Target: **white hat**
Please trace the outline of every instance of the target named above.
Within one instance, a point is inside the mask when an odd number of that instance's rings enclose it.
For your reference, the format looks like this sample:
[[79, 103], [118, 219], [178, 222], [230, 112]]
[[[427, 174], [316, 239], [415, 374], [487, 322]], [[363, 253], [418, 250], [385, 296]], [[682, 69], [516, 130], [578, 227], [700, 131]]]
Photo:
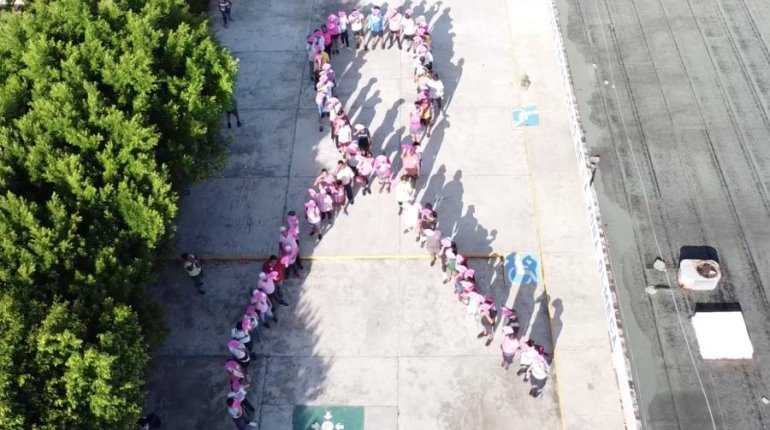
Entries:
[[513, 328], [509, 326], [504, 326], [502, 329], [502, 333], [506, 335], [514, 333], [513, 332]]
[[259, 274], [259, 279], [264, 281], [265, 280], [267, 279], [267, 275], [263, 272]]

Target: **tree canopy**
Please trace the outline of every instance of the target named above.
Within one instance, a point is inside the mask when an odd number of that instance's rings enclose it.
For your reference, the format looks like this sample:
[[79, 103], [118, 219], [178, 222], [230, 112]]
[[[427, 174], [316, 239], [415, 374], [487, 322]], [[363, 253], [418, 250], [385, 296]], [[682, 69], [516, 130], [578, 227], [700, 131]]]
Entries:
[[149, 360], [148, 335], [158, 330], [143, 299], [143, 286], [149, 282], [158, 247], [170, 238], [177, 209], [177, 190], [217, 169], [224, 158], [225, 143], [218, 133], [221, 115], [231, 101], [237, 65], [229, 53], [214, 40], [205, 20], [190, 13], [184, 0], [38, 0], [21, 15], [0, 12], [0, 421], [3, 429], [82, 429], [129, 428], [138, 416], [143, 396], [143, 376]]

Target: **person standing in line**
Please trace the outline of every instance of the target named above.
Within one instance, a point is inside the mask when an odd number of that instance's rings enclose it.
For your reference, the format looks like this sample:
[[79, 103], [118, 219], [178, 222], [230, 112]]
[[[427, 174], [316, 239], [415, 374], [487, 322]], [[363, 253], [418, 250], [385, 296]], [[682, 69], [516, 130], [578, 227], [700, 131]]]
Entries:
[[476, 287], [475, 272], [473, 269], [467, 269], [462, 275], [455, 283], [455, 292], [457, 295], [458, 301], [462, 302], [466, 301], [468, 296], [472, 291], [476, 291]]
[[250, 355], [246, 348], [238, 340], [232, 339], [228, 342], [227, 346], [232, 356], [245, 371], [247, 371], [250, 364]]
[[229, 397], [226, 400], [228, 412], [236, 426], [238, 430], [244, 430], [248, 427], [256, 427], [259, 425], [251, 419], [253, 418], [245, 412], [241, 405], [241, 401], [235, 398]]
[[354, 34], [355, 49], [358, 50], [364, 40], [364, 17], [357, 9], [353, 9], [350, 14], [349, 21], [351, 28]]
[[236, 381], [248, 381], [249, 377], [246, 371], [236, 360], [231, 358], [226, 361], [224, 366], [229, 375], [231, 382]]
[[402, 175], [397, 185], [396, 184], [395, 196], [398, 206], [398, 215], [403, 214], [404, 204], [410, 201], [414, 201], [415, 194], [415, 190], [414, 183], [411, 178], [405, 175]]
[[180, 255], [183, 262], [183, 266], [193, 283], [199, 294], [203, 295], [206, 293], [203, 287], [203, 279], [204, 275], [200, 261], [192, 254], [188, 253], [184, 253]]
[[[354, 173], [350, 166], [342, 160], [339, 160], [336, 167], [334, 174], [337, 180], [341, 182], [345, 192], [347, 198], [347, 202], [350, 206], [354, 204], [353, 181], [355, 177]], [[347, 204], [345, 209], [347, 209]]]
[[516, 338], [513, 329], [509, 326], [504, 326], [502, 329], [503, 337], [502, 344], [501, 342], [502, 360], [501, 367], [504, 367], [505, 371], [509, 369], [514, 360], [515, 356], [519, 349], [519, 342]]
[[323, 132], [323, 118], [329, 115], [329, 112], [327, 108], [327, 93], [322, 89], [316, 92], [315, 100], [317, 105], [318, 113], [318, 122], [319, 132]]
[[389, 42], [388, 50], [392, 48], [394, 44], [394, 42], [397, 43], [398, 49], [402, 51], [402, 43], [401, 38], [402, 26], [401, 21], [402, 23], [403, 16], [395, 9], [391, 17], [387, 20], [388, 33], [386, 38], [383, 42], [383, 48], [385, 48], [385, 44]]
[[513, 308], [503, 307], [501, 311], [502, 316], [505, 318], [504, 326], [510, 327], [515, 337], [518, 337], [519, 330], [520, 328], [520, 324], [518, 318], [517, 313]]
[[406, 46], [406, 51], [410, 52], [414, 44], [414, 40], [416, 32], [417, 27], [415, 22], [412, 16], [413, 14], [413, 9], [409, 8], [404, 12], [404, 16], [402, 20], [401, 19], [402, 35], [403, 39]]
[[383, 19], [380, 7], [378, 6], [374, 6], [371, 13], [366, 20], [366, 25], [369, 32], [369, 38], [364, 45], [364, 50], [368, 51], [369, 42], [372, 42], [372, 50], [374, 50], [382, 37], [383, 33]]
[[535, 348], [535, 344], [534, 340], [530, 339], [525, 340], [523, 337], [520, 344], [520, 367], [516, 374], [519, 376], [524, 375], [524, 379], [525, 383], [528, 379], [528, 375], [526, 373], [529, 366], [534, 362], [538, 355], [538, 353]]
[[321, 26], [321, 30], [324, 40], [324, 52], [326, 52], [327, 56], [331, 57], [333, 50], [332, 41], [333, 41], [331, 32], [329, 28], [325, 24]]
[[243, 322], [239, 320], [231, 330], [231, 339], [236, 340], [247, 350], [251, 358], [256, 358], [256, 356], [253, 352], [253, 342], [249, 333], [243, 326]]
[[475, 287], [467, 293], [466, 298], [466, 320], [473, 321], [478, 321], [480, 316], [479, 310], [481, 305], [484, 301], [484, 296], [479, 293]]
[[359, 149], [364, 155], [371, 156], [371, 145], [372, 147], [371, 139], [371, 135], [368, 129], [362, 124], [356, 124], [354, 127], [354, 135], [353, 137], [357, 144]]
[[438, 254], [441, 252], [441, 248], [442, 232], [436, 228], [432, 230], [422, 230], [426, 237], [425, 246], [427, 251], [430, 257], [431, 257], [430, 264], [431, 267], [435, 266]]
[[298, 249], [297, 245], [292, 245], [286, 244], [282, 250], [281, 255], [281, 262], [285, 268], [285, 276], [287, 279], [292, 272], [297, 279], [301, 278], [301, 274], [298, 268], [296, 263], [297, 261]]
[[440, 78], [438, 73], [434, 73], [431, 80], [427, 84], [429, 90], [429, 94], [431, 105], [435, 107], [435, 112], [433, 116], [435, 118], [437, 118], [439, 113], [445, 116], [447, 116], [443, 110], [444, 92], [444, 85]]
[[323, 234], [321, 227], [321, 213], [314, 199], [315, 195], [314, 192], [314, 196], [304, 204], [306, 211], [306, 220], [311, 226], [311, 230], [308, 236], [314, 236], [317, 232], [318, 236], [317, 241], [322, 240]]
[[231, 14], [232, 4], [231, 0], [218, 0], [218, 7], [223, 18], [224, 26], [226, 28], [228, 28], [228, 21], [233, 21]]
[[339, 44], [340, 35], [339, 18], [334, 14], [330, 14], [327, 18], [326, 22], [326, 26], [328, 29], [331, 36], [331, 54], [339, 54]]
[[275, 283], [274, 280], [274, 273], [261, 272], [258, 276], [257, 288], [267, 294], [272, 303], [277, 305], [288, 306], [288, 304], [283, 299], [282, 293]]
[[314, 186], [318, 186], [319, 190], [324, 189], [329, 190], [329, 188], [333, 187], [336, 181], [336, 178], [328, 172], [329, 171], [324, 167], [314, 181]]
[[330, 193], [332, 197], [335, 216], [336, 218], [343, 209], [347, 214], [346, 199], [346, 195], [344, 187], [341, 180], [335, 180], [334, 187], [330, 189]]
[[338, 13], [339, 24], [340, 38], [341, 43], [345, 44], [346, 49], [351, 50], [349, 42], [349, 38], [348, 31], [349, 20], [347, 16], [345, 11], [341, 10]]
[[268, 259], [263, 264], [262, 268], [262, 272], [272, 275], [274, 283], [275, 283], [278, 289], [281, 289], [281, 283], [284, 279], [284, 275], [285, 269], [282, 265], [278, 256], [274, 255], [270, 255]]
[[251, 385], [247, 383], [242, 383], [238, 381], [230, 382], [230, 388], [231, 390], [226, 397], [235, 399], [240, 401], [243, 408], [248, 414], [252, 415], [255, 413], [255, 409], [253, 405], [248, 401], [247, 396], [247, 389]]
[[359, 151], [356, 157], [357, 162], [357, 179], [362, 177], [364, 185], [362, 192], [363, 195], [370, 194], [371, 196], [371, 183], [370, 178], [372, 174], [374, 160], [370, 152], [365, 152], [359, 148]]
[[420, 102], [415, 102], [412, 109], [409, 114], [409, 125], [410, 135], [413, 143], [419, 143], [421, 139], [423, 131], [421, 116], [422, 111], [420, 106]]
[[548, 363], [548, 354], [545, 353], [542, 346], [537, 345], [538, 356], [534, 360], [532, 364], [527, 368], [526, 375], [529, 376], [531, 387], [529, 395], [536, 398], [540, 396], [544, 387], [550, 370], [550, 366]]
[[374, 161], [374, 168], [380, 187], [379, 192], [382, 193], [383, 189], [387, 187], [387, 192], [390, 193], [391, 189], [391, 185], [392, 167], [391, 163], [387, 155], [381, 154], [376, 157]]
[[259, 331], [259, 320], [258, 315], [255, 308], [251, 305], [246, 308], [246, 309], [241, 321], [242, 327], [245, 330], [249, 333], [249, 335], [256, 339], [257, 342], [261, 342], [261, 337]]
[[255, 289], [252, 294], [251, 303], [255, 306], [258, 313], [260, 321], [266, 328], [270, 328], [270, 326], [266, 319], [270, 318], [277, 323], [277, 319], [273, 312], [273, 304], [266, 293], [258, 289]]
[[321, 220], [326, 220], [328, 225], [332, 225], [334, 221], [334, 203], [332, 198], [325, 187], [320, 187], [318, 192], [315, 197], [316, 203], [320, 212]]
[[487, 297], [484, 302], [480, 305], [478, 309], [482, 331], [477, 336], [477, 338], [482, 338], [486, 336], [487, 340], [484, 346], [488, 346], [492, 343], [494, 335], [496, 319], [496, 309], [494, 305], [494, 302], [491, 297]]
[[345, 118], [341, 120], [339, 125], [337, 129], [337, 148], [344, 157], [347, 152], [349, 146], [353, 140], [353, 134], [351, 126], [349, 122]]
[[443, 282], [445, 284], [450, 281], [454, 273], [456, 264], [456, 258], [458, 254], [457, 249], [457, 244], [449, 238], [445, 238], [442, 242], [442, 268], [445, 275]]

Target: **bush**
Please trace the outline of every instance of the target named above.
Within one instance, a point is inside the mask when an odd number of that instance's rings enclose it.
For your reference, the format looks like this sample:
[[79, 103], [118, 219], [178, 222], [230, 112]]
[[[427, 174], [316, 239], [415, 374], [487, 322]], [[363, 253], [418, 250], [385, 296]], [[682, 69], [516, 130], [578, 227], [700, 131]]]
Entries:
[[148, 283], [159, 244], [171, 237], [178, 196], [175, 191], [217, 169], [224, 158], [225, 144], [218, 134], [221, 113], [231, 101], [236, 68], [233, 58], [212, 37], [204, 20], [191, 14], [183, 0], [37, 1], [22, 15], [0, 14], [0, 210], [0, 371], [0, 422], [5, 429], [77, 428], [82, 429], [128, 428], [137, 416], [142, 399], [142, 380], [149, 354], [144, 334], [158, 318], [149, 318], [151, 308], [142, 303], [143, 286]]

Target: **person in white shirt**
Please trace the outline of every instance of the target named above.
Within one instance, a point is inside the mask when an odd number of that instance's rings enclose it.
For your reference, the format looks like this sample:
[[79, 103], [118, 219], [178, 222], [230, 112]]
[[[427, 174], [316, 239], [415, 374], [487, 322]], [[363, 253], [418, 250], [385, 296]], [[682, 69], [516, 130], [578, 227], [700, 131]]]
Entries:
[[203, 288], [203, 276], [202, 267], [200, 262], [194, 255], [187, 253], [180, 254], [183, 261], [183, 266], [185, 270], [193, 282], [194, 286], [198, 290], [199, 294], [204, 295], [205, 291]]
[[544, 386], [550, 370], [550, 366], [548, 362], [549, 355], [544, 352], [542, 345], [536, 345], [536, 349], [538, 355], [533, 362], [527, 369], [527, 374], [530, 378], [531, 388], [529, 394], [533, 397], [537, 397], [541, 395]]
[[412, 16], [414, 11], [410, 8], [405, 11], [403, 18], [401, 21], [401, 28], [403, 39], [406, 45], [407, 52], [410, 52], [414, 44], [414, 40], [417, 29], [416, 24]]
[[249, 333], [249, 331], [244, 329], [242, 321], [238, 321], [235, 325], [231, 330], [231, 339], [237, 340], [248, 351], [251, 358], [255, 358], [253, 351], [253, 342]]
[[446, 114], [441, 110], [443, 109], [444, 85], [440, 79], [438, 73], [434, 73], [432, 79], [427, 82], [431, 104], [436, 106], [436, 113], [433, 115], [435, 119], [439, 113]]
[[352, 205], [354, 204], [353, 181], [354, 181], [355, 175], [353, 171], [348, 164], [341, 160], [338, 163], [334, 173], [335, 177], [341, 182], [344, 188], [348, 203], [346, 204]]
[[241, 406], [241, 401], [232, 397], [228, 397], [226, 401], [228, 412], [234, 422], [239, 430], [244, 430], [248, 427], [256, 427], [259, 425], [252, 420], [251, 414], [247, 414]]
[[538, 355], [535, 345], [534, 340], [530, 339], [524, 341], [525, 338], [522, 338], [520, 345], [520, 367], [518, 371], [517, 370], [517, 375], [524, 375], [524, 380], [527, 381], [529, 376], [526, 373], [529, 366], [534, 362]]

